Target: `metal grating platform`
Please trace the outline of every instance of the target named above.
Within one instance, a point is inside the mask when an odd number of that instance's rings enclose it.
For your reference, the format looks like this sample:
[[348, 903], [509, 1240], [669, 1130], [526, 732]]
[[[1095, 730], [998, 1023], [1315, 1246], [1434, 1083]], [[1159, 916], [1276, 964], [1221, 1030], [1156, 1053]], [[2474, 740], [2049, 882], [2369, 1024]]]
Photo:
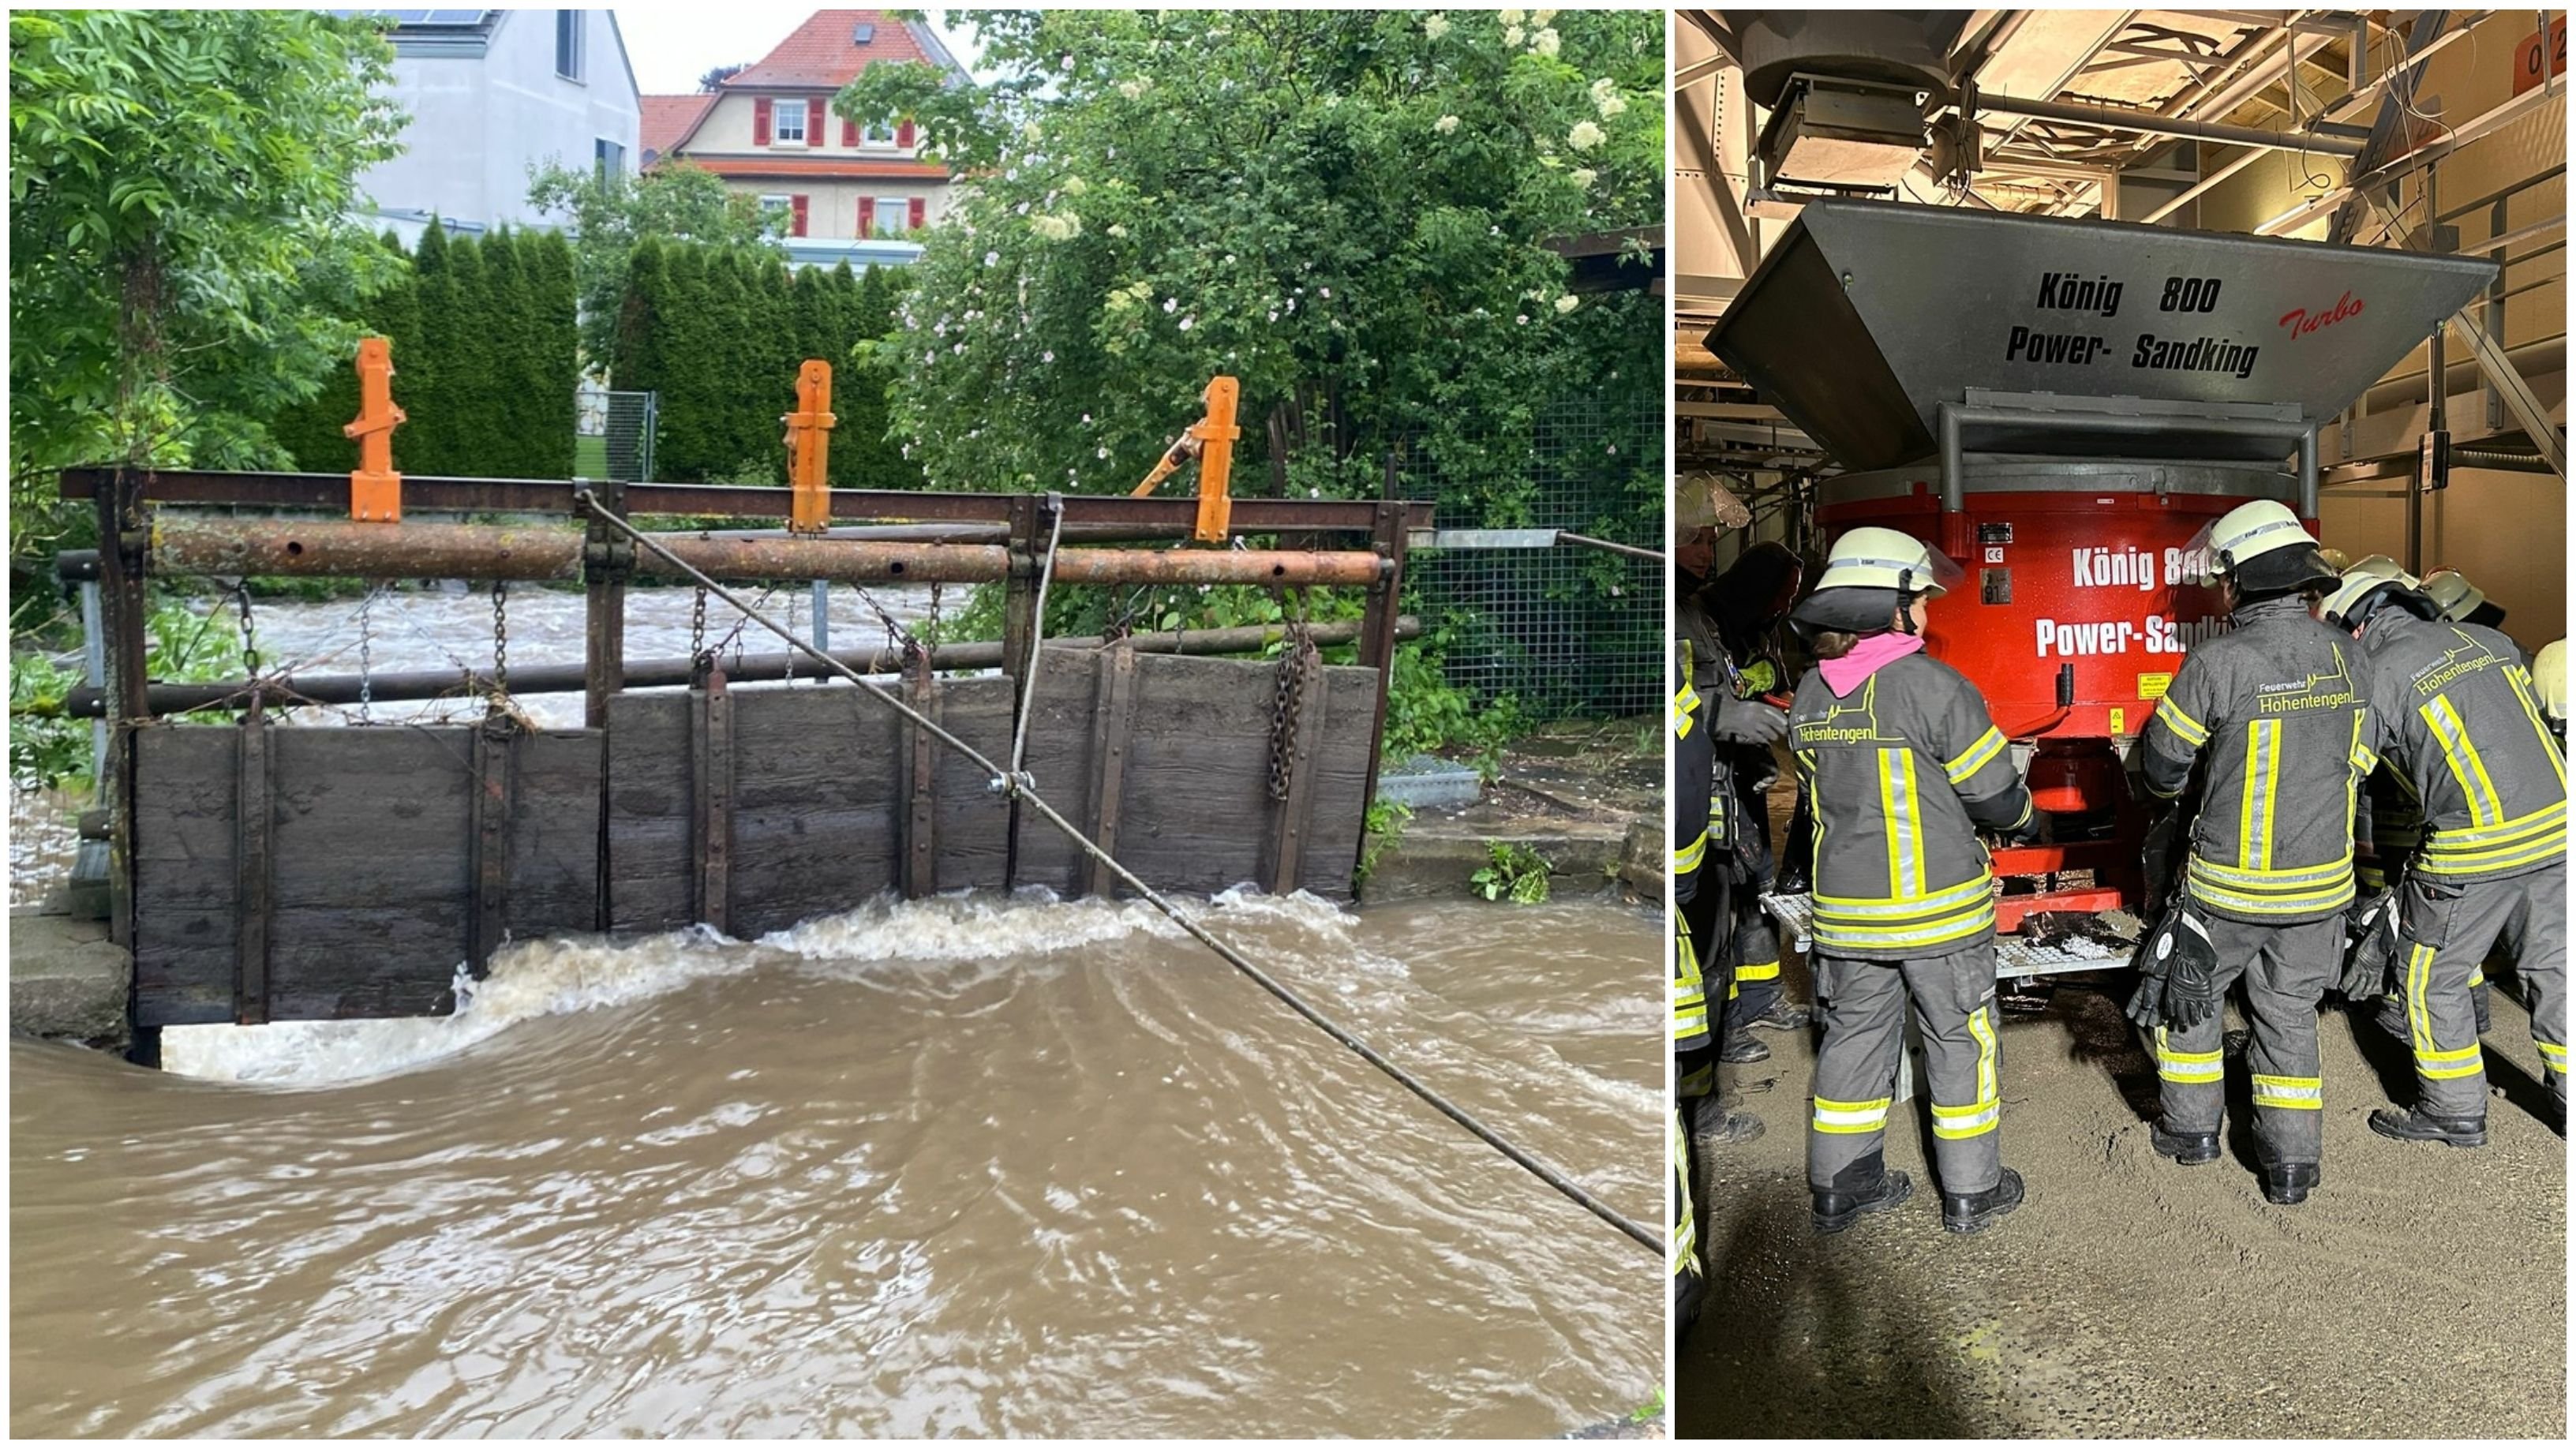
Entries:
[[[2126, 965], [2130, 952], [2127, 944], [2080, 937], [2045, 943], [2005, 934], [1996, 939], [1996, 973], [1999, 979], [2113, 969]], [[1807, 894], [1763, 894], [1761, 904], [1794, 940], [1794, 948], [1803, 954], [1811, 949], [1812, 902]]]

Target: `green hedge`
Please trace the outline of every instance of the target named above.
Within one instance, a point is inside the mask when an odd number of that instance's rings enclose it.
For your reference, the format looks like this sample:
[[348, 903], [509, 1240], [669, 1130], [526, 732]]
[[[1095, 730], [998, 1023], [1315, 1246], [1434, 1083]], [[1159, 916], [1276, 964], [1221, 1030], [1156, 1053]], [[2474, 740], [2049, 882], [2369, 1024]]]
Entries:
[[[410, 419], [394, 433], [394, 463], [401, 472], [420, 475], [561, 478], [572, 476], [579, 357], [572, 254], [559, 233], [498, 230], [482, 238], [449, 236], [433, 222], [403, 277], [365, 302], [363, 322], [390, 340], [395, 373], [393, 395]], [[354, 367], [344, 365], [330, 376], [319, 396], [275, 419], [271, 430], [302, 470], [338, 471], [355, 466], [356, 446], [341, 430], [358, 412]], [[389, 232], [382, 243], [399, 255], [401, 243]]]
[[829, 450], [828, 478], [837, 488], [919, 488], [923, 474], [889, 438], [883, 378], [857, 356], [861, 345], [891, 332], [900, 280], [889, 268], [810, 267], [792, 273], [774, 251], [647, 239], [632, 254], [612, 361], [616, 387], [658, 393], [657, 476], [672, 481], [784, 482], [785, 456], [779, 418], [794, 408], [796, 372], [806, 358], [822, 358], [833, 365], [833, 410], [838, 419]]

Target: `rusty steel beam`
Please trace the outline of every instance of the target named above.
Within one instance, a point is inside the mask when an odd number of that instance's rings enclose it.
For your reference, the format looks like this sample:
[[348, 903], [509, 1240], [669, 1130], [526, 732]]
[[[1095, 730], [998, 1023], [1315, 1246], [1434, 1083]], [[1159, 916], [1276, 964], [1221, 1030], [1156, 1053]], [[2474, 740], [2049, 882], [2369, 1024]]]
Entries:
[[1053, 566], [1056, 579], [1071, 584], [1196, 583], [1274, 586], [1373, 586], [1389, 575], [1391, 565], [1373, 553], [1240, 550], [1147, 550], [1085, 549], [1060, 551]]
[[[172, 574], [563, 580], [581, 577], [585, 537], [579, 528], [472, 524], [404, 524], [163, 517], [153, 527], [152, 568]], [[1010, 551], [1004, 546], [672, 534], [655, 536], [678, 560], [724, 580], [813, 579], [852, 583], [1000, 581], [1010, 576]], [[1385, 574], [1384, 562], [1370, 553], [1244, 550], [1063, 549], [1055, 562], [1056, 577], [1070, 584], [1200, 583], [1287, 586], [1373, 586]], [[658, 575], [654, 562], [638, 558], [633, 572], [646, 578]]]
[[460, 578], [474, 580], [568, 580], [580, 577], [583, 551], [582, 531], [565, 527], [251, 519], [196, 518], [161, 515], [151, 528], [150, 567], [154, 572], [185, 575], [338, 576], [364, 578]]
[[[315, 509], [346, 517], [350, 497], [347, 473], [284, 473], [160, 470], [145, 477], [141, 490], [146, 503]], [[405, 507], [415, 513], [552, 513], [570, 516], [579, 511], [575, 496], [591, 484], [573, 481], [406, 476], [402, 482]], [[834, 519], [1007, 524], [1011, 495], [897, 490], [835, 490], [828, 495]], [[625, 513], [785, 520], [792, 498], [787, 488], [664, 483], [625, 485]], [[1374, 525], [1375, 503], [1367, 500], [1235, 498], [1231, 528], [1238, 535], [1291, 530], [1368, 532]], [[1063, 502], [1069, 537], [1082, 524], [1188, 530], [1196, 523], [1196, 499], [1184, 497], [1065, 496]], [[90, 500], [113, 470], [75, 467], [61, 474], [61, 497]], [[1433, 506], [1428, 502], [1410, 502], [1410, 527], [1431, 527]]]
[[[1281, 625], [1257, 625], [1131, 635], [1123, 642], [1138, 653], [1216, 656], [1255, 653], [1285, 639]], [[449, 696], [480, 697], [498, 686], [487, 673], [475, 672], [470, 688], [464, 670], [377, 672], [364, 679], [365, 694], [375, 703], [417, 702]], [[155, 715], [174, 715], [206, 710], [246, 710], [256, 690], [249, 680], [213, 683], [149, 685], [148, 694]], [[280, 677], [257, 688], [270, 703], [353, 704], [361, 698], [362, 679], [355, 673]], [[816, 678], [809, 659], [783, 652], [725, 656], [721, 662], [727, 677], [735, 683]], [[512, 667], [508, 691], [516, 696], [576, 692], [585, 688], [585, 667], [577, 663]], [[625, 662], [622, 679], [625, 688], [678, 687], [693, 682], [693, 661], [684, 657]], [[1004, 658], [1001, 641], [965, 641], [934, 646], [929, 652], [933, 670], [1000, 668]], [[33, 716], [91, 719], [104, 716], [104, 690], [83, 685], [55, 701], [37, 700], [23, 712]], [[862, 673], [892, 677], [904, 666], [899, 649], [879, 648], [832, 651], [832, 658]], [[1311, 626], [1317, 645], [1349, 644], [1362, 638], [1362, 620], [1336, 620]], [[1394, 637], [1400, 641], [1420, 638], [1421, 619], [1408, 615], [1396, 620]], [[1093, 636], [1048, 641], [1044, 648], [1100, 648], [1106, 640]]]
[[[937, 582], [972, 583], [998, 581], [1008, 576], [1008, 551], [1001, 545], [881, 542], [800, 537], [754, 538], [659, 534], [655, 538], [686, 564], [722, 580], [817, 579], [838, 583]], [[638, 557], [634, 571], [643, 578], [674, 577], [650, 557]]]

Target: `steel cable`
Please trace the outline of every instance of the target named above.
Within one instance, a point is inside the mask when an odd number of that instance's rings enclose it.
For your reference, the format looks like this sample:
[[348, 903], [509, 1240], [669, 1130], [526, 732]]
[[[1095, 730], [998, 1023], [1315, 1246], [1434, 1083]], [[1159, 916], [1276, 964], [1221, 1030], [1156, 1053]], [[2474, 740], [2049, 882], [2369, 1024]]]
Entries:
[[701, 587], [821, 665], [859, 685], [862, 693], [883, 703], [985, 771], [995, 791], [1024, 801], [1054, 828], [1196, 940], [1320, 1030], [1533, 1176], [1660, 1258], [1668, 1251], [1662, 1235], [1611, 1207], [1559, 1169], [1517, 1145], [1322, 1013], [1291, 989], [1211, 933], [1133, 873], [1048, 804], [1023, 776], [1007, 771], [924, 714], [888, 692], [868, 686], [862, 676], [756, 612], [726, 588], [602, 506], [588, 489], [576, 491], [575, 501], [634, 542], [657, 555]]

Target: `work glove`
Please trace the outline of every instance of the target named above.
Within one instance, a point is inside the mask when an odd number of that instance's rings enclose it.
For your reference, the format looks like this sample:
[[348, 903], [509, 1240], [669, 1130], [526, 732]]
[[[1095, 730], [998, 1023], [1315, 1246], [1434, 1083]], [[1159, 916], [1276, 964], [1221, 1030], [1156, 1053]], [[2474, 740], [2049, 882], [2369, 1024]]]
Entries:
[[2216, 980], [2216, 953], [2203, 924], [2186, 909], [2178, 905], [2169, 910], [2141, 945], [2138, 964], [2143, 980], [2128, 1006], [2127, 1015], [2141, 1027], [2162, 1025], [2174, 1030], [2187, 1030], [2214, 1017], [2220, 1008], [2221, 996]]
[[1722, 694], [1710, 729], [1714, 738], [1769, 748], [1787, 739], [1788, 712], [1757, 699], [1748, 700]]
[[2347, 952], [2340, 988], [2347, 1001], [2358, 1002], [2376, 999], [2391, 990], [2393, 968], [2400, 955], [2398, 932], [2398, 903], [2394, 893], [2385, 891], [2356, 902], [2346, 915]]
[[2040, 813], [2034, 807], [2022, 822], [1999, 833], [1998, 838], [2004, 845], [2012, 846], [2028, 845], [2039, 841], [2043, 833], [2043, 821]]

